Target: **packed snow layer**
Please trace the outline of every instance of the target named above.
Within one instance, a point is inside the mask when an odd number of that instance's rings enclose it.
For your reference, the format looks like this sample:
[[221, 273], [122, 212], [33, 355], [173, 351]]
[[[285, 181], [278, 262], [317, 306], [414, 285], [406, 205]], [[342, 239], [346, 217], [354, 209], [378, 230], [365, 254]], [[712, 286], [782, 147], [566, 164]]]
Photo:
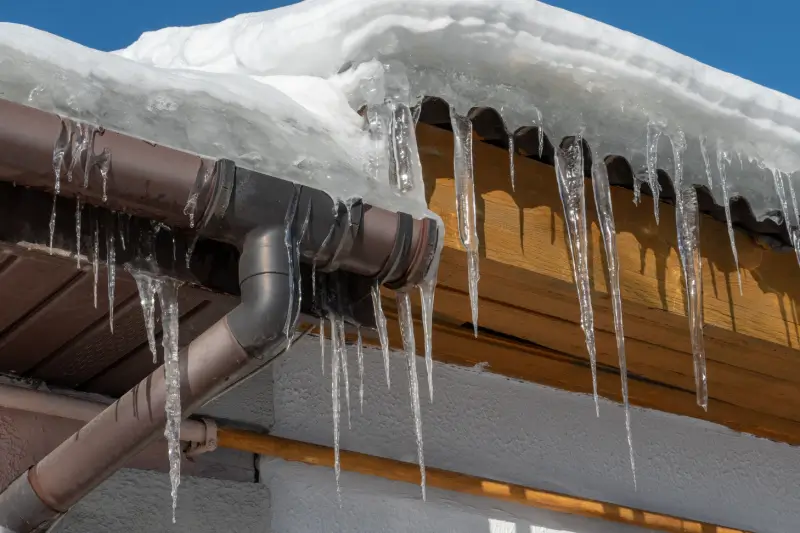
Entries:
[[[713, 173], [715, 198], [745, 195], [758, 216], [782, 209], [768, 168], [790, 173], [800, 170], [800, 105], [795, 99], [702, 64], [640, 37], [533, 0], [309, 0], [299, 4], [262, 13], [240, 15], [220, 23], [187, 28], [172, 28], [146, 34], [116, 56], [92, 51], [31, 29], [8, 25], [0, 25], [0, 89], [4, 97], [103, 124], [141, 137], [212, 156], [233, 158], [242, 164], [297, 181], [324, 184], [338, 195], [362, 195], [375, 202], [420, 213], [424, 208], [420, 187], [411, 194], [395, 193], [369, 179], [369, 160], [376, 148], [355, 109], [387, 99], [414, 104], [422, 95], [443, 97], [461, 113], [480, 105], [500, 110], [510, 130], [538, 124], [540, 115], [553, 140], [583, 132], [595, 151], [625, 155], [638, 171], [646, 167], [648, 125], [663, 131], [658, 166], [672, 172], [670, 137], [682, 131], [687, 137], [686, 180], [702, 186]], [[700, 146], [705, 137], [711, 164], [705, 162]], [[727, 188], [724, 195], [719, 176], [727, 171]], [[731, 153], [744, 161], [729, 162]]]
[[[490, 106], [501, 112], [510, 130], [537, 124], [538, 109], [542, 112], [548, 133], [559, 139], [585, 129], [586, 137], [598, 152], [625, 155], [640, 170], [645, 164], [647, 126], [650, 121], [673, 133], [680, 129], [687, 135], [686, 176], [691, 183], [706, 185], [707, 168], [701, 153], [700, 138], [707, 137], [713, 163], [717, 147], [744, 160], [728, 168], [729, 195], [745, 195], [758, 215], [780, 208], [771, 177], [760, 166], [792, 173], [800, 169], [800, 104], [796, 99], [705, 65], [645, 39], [555, 7], [529, 0], [308, 0], [303, 3], [263, 13], [241, 15], [218, 24], [147, 33], [121, 54], [163, 68], [182, 68], [253, 76], [304, 75], [327, 79], [348, 68], [377, 58], [383, 62], [398, 61], [407, 66], [412, 96], [441, 96], [463, 113], [473, 106]], [[668, 160], [672, 157], [668, 140], [663, 138], [660, 149]], [[717, 178], [714, 194], [721, 203], [723, 194]], [[671, 172], [672, 163], [658, 165]]]
[[329, 79], [305, 76], [253, 77], [227, 73], [214, 73], [158, 68], [138, 63], [117, 55], [96, 51], [47, 33], [21, 25], [0, 23], [0, 98], [28, 105], [158, 143], [211, 157], [232, 159], [242, 166], [294, 181], [318, 187], [343, 200], [359, 196], [377, 205], [403, 210], [419, 216], [426, 211], [420, 192], [416, 196], [395, 194], [388, 184], [367, 178], [368, 157], [375, 149], [361, 118], [350, 106], [340, 85], [347, 82], [334, 76]]

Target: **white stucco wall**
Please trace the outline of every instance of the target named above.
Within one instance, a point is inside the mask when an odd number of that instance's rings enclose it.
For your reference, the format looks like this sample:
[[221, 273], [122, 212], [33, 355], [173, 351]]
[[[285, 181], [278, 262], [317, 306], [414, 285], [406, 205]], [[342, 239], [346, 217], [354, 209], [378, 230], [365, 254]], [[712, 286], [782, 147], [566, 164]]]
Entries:
[[[733, 432], [725, 428], [682, 417], [638, 409], [632, 412], [633, 434], [637, 466], [638, 492], [632, 485], [622, 407], [603, 401], [600, 419], [595, 418], [592, 398], [466, 369], [434, 365], [435, 403], [428, 402], [423, 363], [420, 359], [425, 457], [427, 465], [756, 531], [781, 533], [800, 530], [800, 449]], [[624, 530], [617, 525], [588, 521], [446, 493], [432, 492], [427, 503], [419, 501], [419, 490], [407, 485], [349, 475], [342, 478], [342, 507], [338, 504], [331, 470], [264, 460], [261, 472], [272, 493], [272, 523], [274, 533], [317, 531], [461, 531], [474, 532], [515, 531], [500, 519], [516, 525], [516, 531], [563, 531], [587, 533]], [[380, 353], [369, 349], [366, 354], [366, 390], [363, 416], [358, 410], [356, 361], [353, 347], [350, 351], [352, 428], [349, 432], [343, 415], [342, 447], [403, 460], [414, 460], [416, 452], [403, 358], [396, 354], [392, 360], [392, 390], [386, 390]], [[307, 339], [274, 368], [274, 434], [328, 445], [332, 444], [329, 362], [325, 377], [321, 376], [318, 339]]]
[[[419, 359], [426, 463], [432, 466], [765, 533], [800, 531], [800, 450], [686, 418], [638, 409], [633, 410], [633, 434], [637, 464], [638, 492], [632, 484], [621, 408], [607, 401], [601, 404], [601, 419], [595, 419], [592, 398], [507, 379], [479, 371], [434, 365], [435, 403], [428, 402], [424, 365]], [[639, 531], [602, 521], [579, 518], [496, 501], [429, 489], [427, 502], [422, 502], [418, 487], [344, 472], [338, 499], [332, 470], [261, 458], [261, 484], [185, 477], [181, 486], [176, 527], [169, 523], [169, 486], [166, 474], [135, 470], [122, 470], [76, 507], [59, 526], [59, 531], [87, 533], [157, 531], [293, 533], [347, 532], [584, 533]], [[214, 416], [267, 428], [281, 436], [332, 445], [329, 359], [325, 376], [321, 376], [318, 338], [302, 340], [272, 371], [261, 374], [204, 410]], [[392, 355], [392, 390], [387, 392], [380, 353], [366, 350], [366, 384], [364, 414], [358, 412], [356, 351], [350, 347], [352, 430], [347, 429], [346, 414], [342, 419], [343, 448], [415, 462], [416, 453], [403, 356]], [[0, 451], [14, 464], [28, 461], [36, 435], [5, 430], [22, 427], [7, 413], [0, 413]]]

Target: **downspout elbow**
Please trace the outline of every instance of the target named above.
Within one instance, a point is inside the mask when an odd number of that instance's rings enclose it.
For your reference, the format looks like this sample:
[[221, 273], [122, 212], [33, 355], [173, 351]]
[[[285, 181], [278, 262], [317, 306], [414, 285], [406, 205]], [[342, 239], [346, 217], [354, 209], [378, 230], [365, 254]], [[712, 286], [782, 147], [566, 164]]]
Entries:
[[279, 351], [286, 338], [285, 332], [295, 294], [291, 281], [293, 276], [292, 267], [286, 245], [284, 228], [276, 226], [254, 229], [246, 236], [239, 263], [239, 279], [241, 294], [241, 303], [227, 315], [228, 325], [234, 337], [248, 354], [262, 360], [266, 357], [270, 358]]

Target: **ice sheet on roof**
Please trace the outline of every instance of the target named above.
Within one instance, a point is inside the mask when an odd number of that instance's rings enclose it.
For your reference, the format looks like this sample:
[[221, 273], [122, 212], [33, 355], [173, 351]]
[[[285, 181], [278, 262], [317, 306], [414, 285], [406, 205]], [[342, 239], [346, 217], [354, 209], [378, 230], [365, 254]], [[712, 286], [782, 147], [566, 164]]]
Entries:
[[[647, 131], [655, 128], [669, 134], [681, 130], [686, 136], [685, 176], [691, 183], [706, 184], [708, 172], [715, 176], [715, 197], [722, 204], [718, 159], [727, 174], [728, 196], [744, 195], [758, 216], [782, 208], [769, 168], [791, 174], [800, 168], [800, 106], [797, 100], [704, 65], [637, 36], [539, 2], [527, 0], [309, 0], [299, 4], [262, 13], [240, 15], [220, 23], [187, 28], [172, 28], [146, 34], [116, 56], [96, 52], [25, 27], [3, 25], [0, 32], [3, 97], [85, 119], [159, 142], [213, 156], [232, 158], [248, 166], [299, 181], [313, 179], [344, 195], [378, 196], [382, 201], [420, 213], [420, 195], [391, 195], [366, 180], [372, 146], [355, 109], [386, 92], [413, 103], [420, 95], [441, 96], [463, 113], [473, 106], [490, 106], [500, 110], [510, 129], [534, 125], [542, 115], [548, 132], [556, 139], [581, 131], [599, 152], [625, 155], [638, 170], [647, 168]], [[648, 150], [658, 155], [658, 165], [670, 171], [672, 151], [666, 134], [659, 145]], [[377, 76], [369, 61], [405, 66], [405, 72]], [[700, 140], [705, 137], [709, 166], [704, 161]], [[726, 163], [731, 154], [739, 154], [742, 165]]]

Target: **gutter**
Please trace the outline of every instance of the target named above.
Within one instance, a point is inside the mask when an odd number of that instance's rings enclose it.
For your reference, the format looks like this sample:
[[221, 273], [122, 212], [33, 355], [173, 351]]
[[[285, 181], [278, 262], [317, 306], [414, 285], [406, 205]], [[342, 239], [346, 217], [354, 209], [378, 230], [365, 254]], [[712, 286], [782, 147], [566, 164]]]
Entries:
[[[70, 165], [78, 169], [71, 183], [62, 179], [61, 196], [79, 196], [85, 203], [123, 210], [184, 229], [192, 225], [183, 208], [190, 197], [198, 199], [194, 215], [199, 235], [235, 245], [240, 250], [239, 269], [241, 304], [181, 351], [181, 404], [184, 417], [256, 369], [269, 363], [287, 347], [285, 328], [296, 297], [292, 262], [287, 255], [286, 234], [297, 243], [300, 259], [335, 277], [345, 272], [395, 289], [417, 284], [437, 262], [438, 225], [432, 220], [421, 220], [357, 202], [344, 206], [323, 192], [236, 166], [232, 161], [215, 161], [97, 128], [84, 150], [69, 150]], [[0, 533], [43, 531], [158, 436], [165, 424], [165, 373], [161, 366], [21, 476], [0, 494]], [[71, 130], [87, 128], [48, 113], [0, 100], [0, 180], [56, 193], [52, 162], [54, 144], [63, 145]], [[106, 188], [93, 161], [106, 149], [111, 160]], [[341, 309], [348, 294], [336, 294], [337, 307]], [[307, 231], [302, 231], [307, 213]]]

